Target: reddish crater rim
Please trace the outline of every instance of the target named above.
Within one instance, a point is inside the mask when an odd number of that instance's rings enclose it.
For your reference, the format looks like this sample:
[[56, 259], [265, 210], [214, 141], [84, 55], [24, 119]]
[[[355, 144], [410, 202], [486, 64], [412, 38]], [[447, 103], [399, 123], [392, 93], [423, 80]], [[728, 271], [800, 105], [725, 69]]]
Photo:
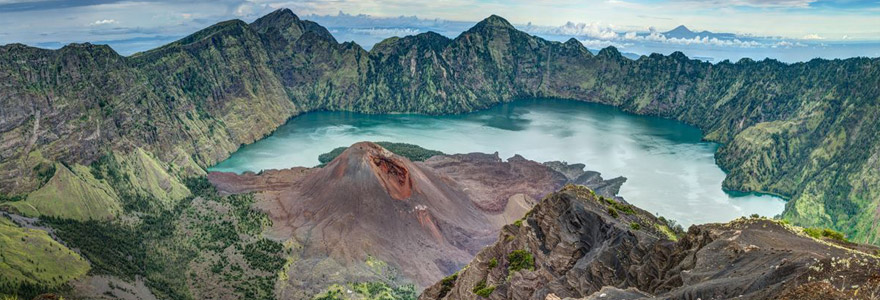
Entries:
[[396, 157], [389, 155], [384, 155], [383, 151], [388, 151], [376, 145], [377, 153], [371, 152], [366, 156], [371, 165], [375, 174], [391, 197], [398, 200], [404, 200], [408, 198], [412, 195], [412, 181], [409, 170], [403, 161]]

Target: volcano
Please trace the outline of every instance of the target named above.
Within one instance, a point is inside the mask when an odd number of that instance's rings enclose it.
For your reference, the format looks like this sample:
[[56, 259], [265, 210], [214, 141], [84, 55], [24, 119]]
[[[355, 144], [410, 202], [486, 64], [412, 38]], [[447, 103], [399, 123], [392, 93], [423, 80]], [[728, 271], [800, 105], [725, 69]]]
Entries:
[[[260, 174], [211, 173], [208, 178], [223, 193], [256, 192], [257, 208], [267, 213], [274, 224], [268, 236], [291, 245], [294, 258], [290, 271], [290, 293], [282, 296], [309, 297], [309, 289], [335, 282], [360, 282], [380, 279], [414, 283], [420, 287], [426, 286], [458, 270], [469, 262], [479, 250], [495, 241], [502, 226], [521, 218], [544, 196], [581, 177], [585, 172], [559, 172], [559, 165], [571, 169], [566, 163], [541, 164], [516, 155], [504, 162], [495, 154], [478, 153], [435, 156], [423, 162], [414, 162], [370, 142], [360, 142], [351, 146], [323, 168], [298, 168], [265, 171]], [[622, 184], [622, 179], [604, 181], [592, 176], [595, 185]], [[584, 165], [572, 165], [581, 169]]]

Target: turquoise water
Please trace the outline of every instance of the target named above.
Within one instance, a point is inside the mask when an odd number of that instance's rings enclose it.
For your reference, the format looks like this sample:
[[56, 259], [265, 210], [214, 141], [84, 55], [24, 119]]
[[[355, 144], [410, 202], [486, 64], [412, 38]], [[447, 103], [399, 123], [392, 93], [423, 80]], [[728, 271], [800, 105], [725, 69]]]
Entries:
[[269, 137], [241, 148], [228, 159], [213, 167], [212, 171], [242, 172], [316, 165], [318, 155], [340, 146], [347, 146], [359, 141], [386, 141], [411, 143], [448, 153], [498, 152], [503, 159], [518, 154], [536, 161], [558, 160], [585, 163], [588, 169], [601, 172], [605, 178], [624, 176], [628, 178], [620, 193], [628, 201], [646, 210], [677, 220], [684, 225], [727, 221], [754, 213], [766, 216], [773, 216], [782, 212], [785, 203], [781, 198], [765, 195], [732, 195], [722, 191], [721, 184], [725, 174], [713, 161], [718, 144], [701, 141], [701, 130], [676, 121], [626, 113], [609, 106], [572, 101], [535, 99], [503, 104], [484, 111], [460, 115], [432, 116], [401, 114], [371, 115], [343, 112], [314, 112], [293, 118]]

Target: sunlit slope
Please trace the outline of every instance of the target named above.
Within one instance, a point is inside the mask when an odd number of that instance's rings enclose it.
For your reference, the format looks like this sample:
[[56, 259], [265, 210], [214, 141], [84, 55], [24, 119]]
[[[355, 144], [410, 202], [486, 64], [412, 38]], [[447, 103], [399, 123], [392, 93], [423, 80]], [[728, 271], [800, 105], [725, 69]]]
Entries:
[[89, 264], [76, 253], [52, 239], [45, 231], [36, 229], [28, 229], [20, 227], [5, 217], [0, 216], [0, 265], [0, 285], [11, 287], [7, 290], [16, 290], [15, 286], [25, 285], [48, 287], [56, 287], [70, 280], [84, 275], [89, 269]]

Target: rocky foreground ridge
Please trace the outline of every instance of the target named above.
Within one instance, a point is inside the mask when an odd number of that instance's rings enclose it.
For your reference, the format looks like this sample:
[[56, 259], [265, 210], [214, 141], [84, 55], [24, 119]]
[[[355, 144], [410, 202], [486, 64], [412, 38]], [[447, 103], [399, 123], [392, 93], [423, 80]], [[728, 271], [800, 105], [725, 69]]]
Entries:
[[419, 299], [532, 299], [536, 300], [583, 299], [877, 299], [880, 295], [880, 253], [877, 248], [826, 239], [820, 240], [804, 235], [801, 229], [781, 221], [762, 218], [739, 219], [725, 224], [694, 225], [680, 238], [666, 233], [665, 223], [645, 211], [603, 197], [582, 186], [569, 185], [540, 202], [521, 221], [503, 228], [496, 243], [481, 251], [467, 267], [426, 289]]
[[[880, 59], [813, 60], [789, 65], [773, 60], [708, 63], [691, 60], [678, 51], [669, 55], [654, 54], [634, 60], [626, 59], [612, 46], [594, 55], [578, 41], [552, 42], [521, 32], [501, 17], [491, 16], [453, 39], [432, 32], [385, 40], [368, 51], [351, 42], [339, 43], [326, 29], [283, 8], [248, 24], [238, 20], [222, 22], [162, 47], [123, 58], [106, 45], [72, 44], [53, 51], [16, 44], [0, 46], [0, 191], [5, 199], [24, 199], [28, 202], [11, 207], [31, 216], [44, 215], [81, 218], [111, 219], [132, 198], [173, 203], [188, 194], [180, 189], [180, 178], [203, 174], [205, 168], [227, 157], [236, 148], [265, 136], [291, 116], [314, 110], [345, 110], [371, 113], [408, 112], [436, 114], [473, 111], [501, 102], [528, 97], [553, 97], [610, 104], [628, 111], [676, 119], [701, 127], [709, 140], [725, 143], [718, 151], [718, 163], [729, 172], [724, 188], [771, 193], [792, 199], [783, 216], [795, 224], [836, 228], [859, 242], [880, 243], [880, 118]], [[112, 211], [83, 213], [72, 216], [55, 214], [56, 186], [74, 187], [84, 195], [97, 195]], [[103, 161], [116, 161], [125, 168], [137, 169], [144, 165], [157, 171], [146, 174], [131, 172], [131, 179], [108, 187], [96, 182], [80, 167]], [[59, 183], [48, 183], [61, 163], [66, 169]], [[84, 197], [75, 197], [77, 207], [89, 203]], [[30, 193], [51, 186], [30, 200]], [[135, 182], [160, 182], [142, 187]]]
[[[398, 283], [414, 283], [419, 287], [427, 286], [464, 266], [484, 247], [494, 242], [501, 227], [514, 222], [527, 212], [545, 195], [571, 183], [586, 184], [613, 199], [624, 179], [603, 180], [597, 172], [585, 172], [582, 165], [570, 165], [558, 162], [542, 164], [517, 156], [504, 161], [495, 154], [478, 153], [434, 156], [424, 161], [413, 162], [370, 142], [355, 143], [322, 168], [297, 168], [240, 174], [213, 172], [207, 176], [222, 194], [256, 193], [255, 207], [267, 213], [273, 226], [266, 234], [282, 243], [294, 243], [293, 262], [286, 271], [290, 275], [285, 288], [277, 292], [280, 298], [300, 299], [313, 297], [332, 285], [356, 282], [390, 281]], [[377, 264], [386, 266], [377, 271]]]

